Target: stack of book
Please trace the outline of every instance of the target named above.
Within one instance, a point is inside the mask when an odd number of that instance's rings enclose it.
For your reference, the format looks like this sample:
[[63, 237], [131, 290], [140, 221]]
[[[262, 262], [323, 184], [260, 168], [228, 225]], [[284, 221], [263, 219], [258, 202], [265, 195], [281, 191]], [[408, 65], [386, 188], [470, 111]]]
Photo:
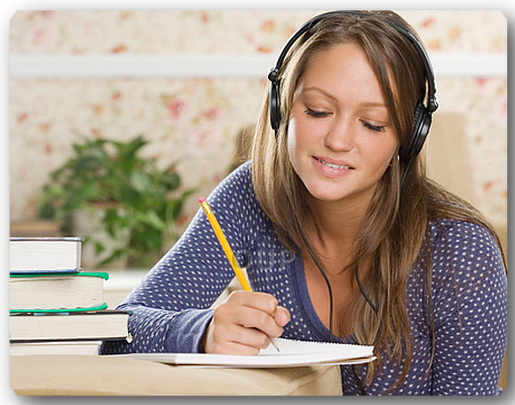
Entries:
[[77, 237], [52, 237], [40, 238], [19, 237], [10, 239], [10, 350], [12, 355], [23, 354], [66, 353], [96, 354], [98, 343], [103, 340], [120, 339], [130, 339], [127, 324], [129, 313], [124, 311], [110, 310], [104, 300], [104, 283], [108, 278], [108, 272], [85, 272], [81, 267], [81, 251], [82, 239]]

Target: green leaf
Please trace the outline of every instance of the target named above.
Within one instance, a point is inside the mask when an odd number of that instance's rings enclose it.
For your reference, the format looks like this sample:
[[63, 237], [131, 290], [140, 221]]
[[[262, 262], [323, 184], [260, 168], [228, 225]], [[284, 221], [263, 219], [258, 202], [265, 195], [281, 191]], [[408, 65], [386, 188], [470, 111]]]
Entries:
[[148, 190], [151, 185], [151, 179], [149, 174], [145, 172], [140, 170], [135, 170], [137, 171], [132, 172], [130, 176], [130, 183], [134, 188], [137, 192], [143, 193]]
[[172, 190], [176, 190], [181, 184], [181, 179], [178, 173], [174, 171], [165, 171], [163, 177], [163, 183], [168, 189]]
[[166, 228], [166, 223], [157, 215], [155, 211], [148, 210], [142, 215], [141, 219], [147, 224], [157, 229], [162, 230]]

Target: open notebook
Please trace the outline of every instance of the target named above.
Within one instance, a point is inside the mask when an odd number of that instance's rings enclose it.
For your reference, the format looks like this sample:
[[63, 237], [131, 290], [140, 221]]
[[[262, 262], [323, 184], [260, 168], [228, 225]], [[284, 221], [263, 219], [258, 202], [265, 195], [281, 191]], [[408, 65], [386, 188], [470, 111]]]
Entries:
[[277, 344], [280, 349], [280, 353], [271, 345], [256, 356], [226, 355], [186, 353], [139, 353], [112, 355], [118, 357], [126, 357], [184, 366], [220, 367], [253, 368], [298, 367], [311, 365], [354, 364], [370, 362], [374, 360], [373, 346], [332, 343], [316, 342], [281, 339], [277, 339]]

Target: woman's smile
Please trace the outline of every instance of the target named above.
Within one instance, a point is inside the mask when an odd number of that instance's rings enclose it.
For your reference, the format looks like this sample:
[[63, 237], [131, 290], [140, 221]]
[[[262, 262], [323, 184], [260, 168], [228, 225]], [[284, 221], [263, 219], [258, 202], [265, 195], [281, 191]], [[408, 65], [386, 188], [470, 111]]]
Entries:
[[354, 167], [347, 163], [333, 159], [314, 156], [313, 161], [314, 166], [319, 170], [322, 175], [329, 177], [337, 177], [347, 175], [351, 173], [354, 169]]

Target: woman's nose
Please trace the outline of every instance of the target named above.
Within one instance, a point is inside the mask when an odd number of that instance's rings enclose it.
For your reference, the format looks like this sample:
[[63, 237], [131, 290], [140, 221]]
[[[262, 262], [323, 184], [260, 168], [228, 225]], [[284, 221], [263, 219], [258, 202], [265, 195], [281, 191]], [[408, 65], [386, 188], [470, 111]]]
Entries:
[[325, 141], [325, 146], [335, 151], [350, 151], [354, 146], [354, 134], [356, 130], [353, 123], [351, 119], [350, 119], [343, 116], [337, 120], [335, 120], [333, 125], [329, 128], [329, 132], [326, 134]]

